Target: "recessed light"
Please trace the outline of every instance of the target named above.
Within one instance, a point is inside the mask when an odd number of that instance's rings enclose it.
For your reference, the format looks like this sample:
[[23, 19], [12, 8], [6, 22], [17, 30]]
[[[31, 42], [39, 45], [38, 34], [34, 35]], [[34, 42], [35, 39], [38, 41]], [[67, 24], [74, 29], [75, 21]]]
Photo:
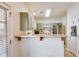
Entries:
[[46, 16], [47, 18], [50, 14], [51, 10], [49, 9], [47, 10], [46, 11], [45, 17]]

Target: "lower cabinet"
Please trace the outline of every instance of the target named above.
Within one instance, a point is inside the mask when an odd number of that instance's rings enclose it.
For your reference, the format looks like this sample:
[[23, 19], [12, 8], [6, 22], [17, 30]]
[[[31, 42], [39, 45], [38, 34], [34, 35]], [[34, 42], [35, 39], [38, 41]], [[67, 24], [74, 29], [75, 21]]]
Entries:
[[62, 41], [60, 41], [59, 37], [58, 39], [52, 38], [43, 38], [42, 42], [41, 40], [40, 42], [40, 37], [35, 37], [37, 38], [22, 38], [22, 41], [20, 43], [20, 48], [21, 56], [24, 57], [64, 57], [64, 46], [62, 45], [64, 45]]
[[20, 40], [20, 44], [19, 51], [20, 49], [19, 53], [20, 51], [20, 56], [23, 57], [30, 57], [30, 38], [22, 38], [21, 42]]

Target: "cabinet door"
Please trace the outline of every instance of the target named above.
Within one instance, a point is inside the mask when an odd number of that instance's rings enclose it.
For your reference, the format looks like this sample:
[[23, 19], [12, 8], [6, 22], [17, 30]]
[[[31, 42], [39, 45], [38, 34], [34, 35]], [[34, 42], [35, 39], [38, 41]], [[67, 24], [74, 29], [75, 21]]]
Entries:
[[30, 45], [31, 49], [30, 52], [31, 50], [31, 56], [34, 57], [42, 57], [47, 56], [47, 52], [46, 54], [47, 51], [46, 50], [44, 41], [40, 41], [40, 38], [39, 37], [35, 38], [37, 37], [33, 38], [32, 38], [30, 42], [31, 47]]
[[36, 57], [63, 57], [64, 55], [64, 47], [62, 42], [58, 40], [61, 38], [55, 39], [57, 38], [43, 38], [43, 40], [41, 42], [39, 36], [38, 38], [35, 38], [31, 39], [30, 43], [31, 47], [30, 45], [31, 49], [30, 52], [31, 50], [31, 56]]
[[20, 42], [20, 49], [19, 47], [20, 51], [20, 56], [23, 57], [30, 57], [30, 38], [22, 38], [22, 40]]

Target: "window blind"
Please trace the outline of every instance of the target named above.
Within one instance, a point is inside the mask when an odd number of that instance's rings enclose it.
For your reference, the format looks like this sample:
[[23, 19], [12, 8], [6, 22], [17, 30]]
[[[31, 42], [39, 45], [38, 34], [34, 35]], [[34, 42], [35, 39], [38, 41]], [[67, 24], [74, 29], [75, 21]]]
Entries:
[[3, 57], [7, 56], [7, 50], [8, 52], [7, 47], [7, 10], [4, 8], [0, 7], [0, 57], [2, 57], [3, 55]]

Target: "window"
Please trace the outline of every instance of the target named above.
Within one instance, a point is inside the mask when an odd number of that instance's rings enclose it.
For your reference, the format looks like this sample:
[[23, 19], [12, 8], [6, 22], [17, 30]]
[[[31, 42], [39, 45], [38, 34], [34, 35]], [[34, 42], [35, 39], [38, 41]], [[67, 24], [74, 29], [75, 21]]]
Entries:
[[7, 56], [7, 50], [8, 52], [7, 47], [7, 10], [4, 8], [0, 6], [0, 57], [2, 57], [3, 55], [3, 57]]

